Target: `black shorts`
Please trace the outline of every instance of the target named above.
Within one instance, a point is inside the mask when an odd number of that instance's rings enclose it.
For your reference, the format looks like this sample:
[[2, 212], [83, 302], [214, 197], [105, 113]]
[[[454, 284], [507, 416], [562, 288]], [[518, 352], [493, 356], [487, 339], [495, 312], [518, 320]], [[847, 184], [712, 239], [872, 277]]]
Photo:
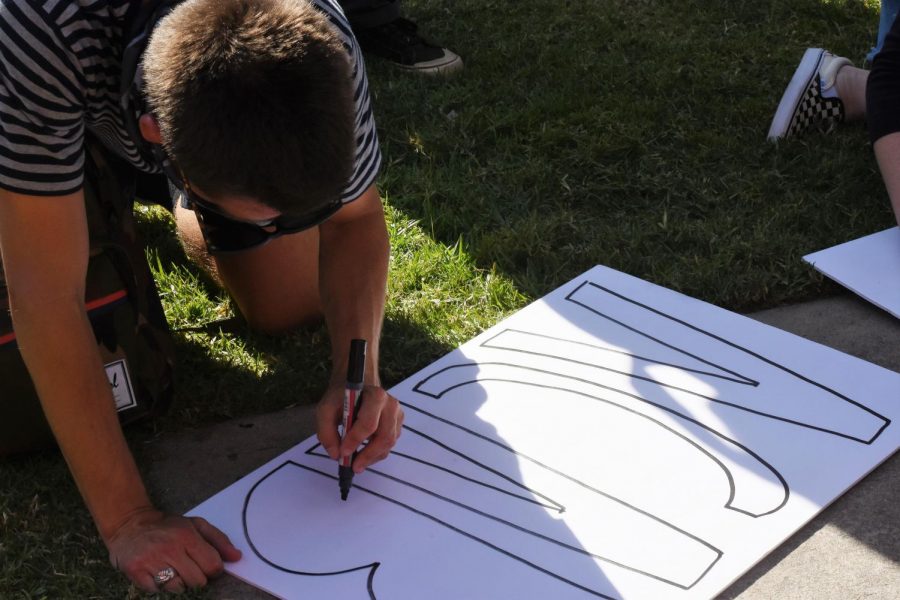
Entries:
[[870, 139], [873, 143], [884, 136], [900, 131], [900, 18], [897, 18], [885, 39], [882, 49], [874, 58], [871, 72], [868, 78], [866, 89], [866, 118]]

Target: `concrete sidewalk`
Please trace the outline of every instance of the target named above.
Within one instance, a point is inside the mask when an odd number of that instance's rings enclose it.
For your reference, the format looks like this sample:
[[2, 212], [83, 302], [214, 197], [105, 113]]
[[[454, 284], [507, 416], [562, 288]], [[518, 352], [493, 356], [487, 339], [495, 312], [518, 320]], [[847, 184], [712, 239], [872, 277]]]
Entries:
[[[720, 598], [748, 600], [777, 599], [900, 599], [900, 454], [896, 454], [733, 584]], [[154, 495], [166, 509], [177, 513], [186, 511], [260, 465], [314, 433], [314, 408], [306, 405], [271, 414], [237, 420], [156, 440], [142, 454], [142, 467]], [[750, 317], [900, 373], [900, 321], [853, 296], [849, 295], [759, 312]], [[244, 599], [266, 599], [272, 597], [226, 575], [211, 585], [213, 598]]]

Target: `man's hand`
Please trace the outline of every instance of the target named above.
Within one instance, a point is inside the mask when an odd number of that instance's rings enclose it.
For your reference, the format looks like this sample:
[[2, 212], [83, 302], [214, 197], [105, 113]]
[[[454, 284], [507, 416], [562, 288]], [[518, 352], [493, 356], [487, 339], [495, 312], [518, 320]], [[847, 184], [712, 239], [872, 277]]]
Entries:
[[[166, 515], [152, 508], [130, 517], [106, 542], [111, 564], [122, 572], [138, 587], [147, 592], [157, 592], [161, 590], [176, 593], [206, 585], [208, 579], [219, 576], [223, 571], [223, 561], [233, 562], [240, 559], [241, 551], [234, 547], [226, 535], [202, 518]], [[176, 576], [162, 586], [155, 584], [153, 576], [168, 567], [174, 569]]]
[[386, 392], [383, 388], [375, 386], [366, 386], [363, 391], [361, 407], [349, 432], [341, 442], [337, 427], [341, 424], [344, 393], [344, 387], [339, 385], [331, 385], [317, 407], [317, 434], [320, 442], [330, 457], [336, 460], [344, 456], [350, 456], [367, 438], [369, 442], [353, 461], [352, 467], [355, 473], [360, 473], [371, 465], [387, 457], [401, 433], [404, 416], [398, 400]]

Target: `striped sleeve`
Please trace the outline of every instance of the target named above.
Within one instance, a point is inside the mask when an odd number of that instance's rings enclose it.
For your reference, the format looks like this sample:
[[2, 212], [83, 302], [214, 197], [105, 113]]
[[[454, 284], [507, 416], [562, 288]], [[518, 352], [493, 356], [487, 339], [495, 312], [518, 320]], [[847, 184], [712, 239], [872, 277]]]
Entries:
[[31, 2], [4, 2], [0, 11], [0, 125], [0, 187], [16, 192], [35, 195], [61, 195], [75, 192], [81, 187], [83, 174], [84, 88], [77, 69], [54, 27], [48, 21], [48, 16], [39, 9], [40, 4]]
[[349, 54], [354, 88], [356, 146], [353, 173], [342, 194], [342, 201], [346, 203], [356, 199], [375, 182], [382, 162], [382, 156], [380, 150], [365, 68], [361, 50], [341, 9], [330, 0], [319, 0], [315, 4], [324, 11], [336, 29]]

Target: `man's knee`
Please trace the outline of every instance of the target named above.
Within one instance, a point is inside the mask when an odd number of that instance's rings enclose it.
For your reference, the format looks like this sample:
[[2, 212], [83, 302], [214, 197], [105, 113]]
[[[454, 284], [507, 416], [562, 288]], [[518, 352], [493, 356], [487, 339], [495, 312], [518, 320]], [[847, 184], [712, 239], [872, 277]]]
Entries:
[[241, 312], [251, 329], [260, 333], [271, 335], [283, 335], [304, 327], [321, 324], [324, 317], [318, 308], [295, 306], [286, 306], [278, 302], [268, 302], [263, 298], [244, 301], [244, 306], [239, 307]]
[[244, 318], [253, 330], [272, 335], [284, 334], [301, 327], [320, 323], [323, 318], [318, 286], [318, 232], [315, 228], [299, 233], [280, 237], [260, 247], [240, 252], [210, 255], [193, 211], [177, 208], [176, 213], [180, 237], [187, 252], [194, 261], [204, 267], [230, 294]]
[[189, 259], [204, 270], [218, 285], [222, 286], [222, 279], [218, 272], [214, 259], [210, 256], [196, 217], [192, 211], [176, 206], [175, 212], [178, 234], [184, 250]]
[[322, 320], [322, 309], [318, 283], [318, 233], [314, 229], [306, 232], [280, 237], [259, 248], [232, 254], [216, 255], [216, 262], [222, 281], [252, 329], [270, 334], [284, 333], [306, 325], [317, 323]]

